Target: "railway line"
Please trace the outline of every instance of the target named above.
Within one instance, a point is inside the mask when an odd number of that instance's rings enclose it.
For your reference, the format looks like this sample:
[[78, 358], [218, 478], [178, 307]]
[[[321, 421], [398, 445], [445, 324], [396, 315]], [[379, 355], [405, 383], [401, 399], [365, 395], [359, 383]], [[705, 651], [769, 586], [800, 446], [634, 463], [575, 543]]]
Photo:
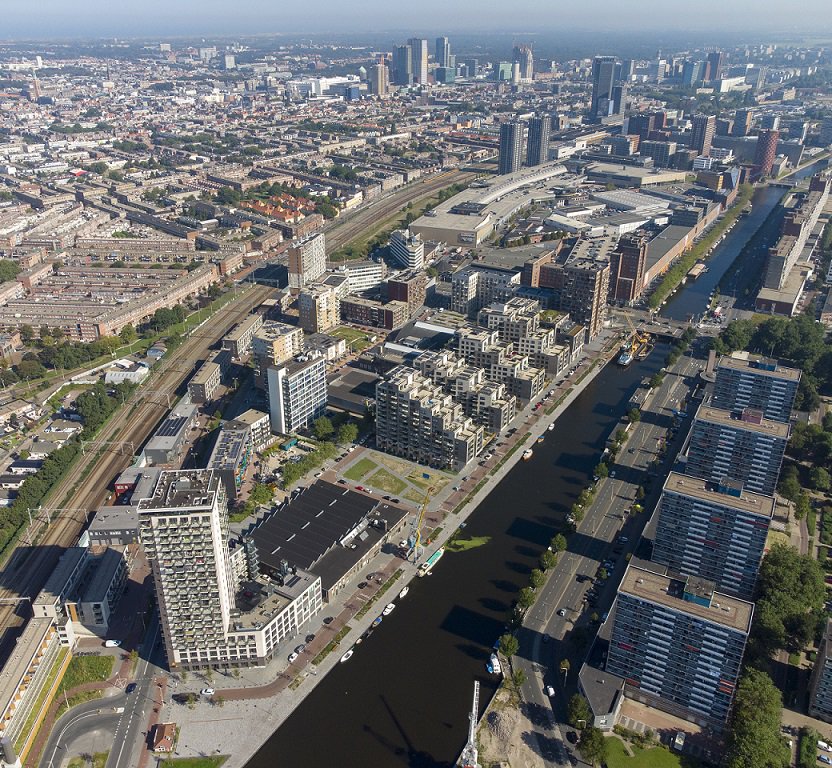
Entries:
[[273, 289], [262, 286], [253, 285], [194, 330], [167, 360], [163, 359], [150, 379], [135, 391], [104, 427], [88, 452], [51, 491], [43, 506], [55, 511], [49, 524], [44, 514], [30, 532], [34, 546], [19, 543], [0, 575], [0, 665], [4, 662], [31, 611], [27, 604], [41, 590], [65, 549], [75, 544], [90, 515], [108, 494], [108, 487], [114, 477], [132, 461], [133, 453], [106, 446], [101, 450], [94, 446], [106, 442], [130, 442], [136, 449], [144, 443], [168, 408], [168, 399], [165, 394], [173, 395], [215, 343], [265, 299]]

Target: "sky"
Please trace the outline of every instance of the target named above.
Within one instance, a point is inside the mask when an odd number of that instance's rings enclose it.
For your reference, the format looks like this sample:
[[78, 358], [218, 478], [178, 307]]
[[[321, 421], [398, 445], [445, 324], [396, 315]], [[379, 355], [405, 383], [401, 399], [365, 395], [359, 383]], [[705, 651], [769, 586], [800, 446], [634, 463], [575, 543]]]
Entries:
[[0, 0], [0, 39], [62, 37], [215, 35], [272, 34], [284, 32], [290, 34], [374, 33], [407, 30], [430, 33], [464, 31], [517, 33], [556, 30], [569, 27], [638, 30], [663, 29], [731, 32], [782, 31], [786, 33], [831, 31], [830, 0], [698, 0], [686, 3], [672, 0], [404, 0], [187, 0]]

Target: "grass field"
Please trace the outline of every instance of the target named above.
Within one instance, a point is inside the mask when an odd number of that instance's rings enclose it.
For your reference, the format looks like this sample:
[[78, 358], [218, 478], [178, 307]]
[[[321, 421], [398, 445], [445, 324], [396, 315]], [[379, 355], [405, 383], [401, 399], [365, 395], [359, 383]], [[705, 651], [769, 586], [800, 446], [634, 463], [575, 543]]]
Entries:
[[403, 481], [384, 469], [380, 469], [366, 480], [372, 487], [390, 494], [398, 495], [408, 486]]
[[112, 673], [114, 656], [74, 656], [70, 662], [58, 689], [58, 696], [65, 690], [70, 691], [73, 687], [90, 682], [102, 682], [108, 679]]
[[359, 330], [346, 326], [340, 326], [328, 332], [333, 336], [346, 340], [347, 345], [351, 351], [362, 351], [371, 345], [368, 334]]
[[359, 460], [344, 473], [344, 477], [350, 480], [359, 481], [376, 468], [377, 466], [373, 461], [366, 457]]
[[403, 497], [408, 500], [413, 502], [419, 504], [423, 503], [424, 499], [424, 493], [417, 492], [415, 489], [409, 488], [404, 492]]
[[228, 756], [223, 755], [217, 756], [209, 756], [190, 758], [170, 758], [158, 763], [166, 768], [217, 768], [227, 761]]
[[606, 765], [610, 768], [694, 768], [700, 764], [692, 758], [681, 756], [662, 747], [656, 747], [644, 750], [634, 745], [629, 745], [634, 755], [627, 754], [624, 744], [620, 739], [612, 737], [607, 739], [608, 747]]

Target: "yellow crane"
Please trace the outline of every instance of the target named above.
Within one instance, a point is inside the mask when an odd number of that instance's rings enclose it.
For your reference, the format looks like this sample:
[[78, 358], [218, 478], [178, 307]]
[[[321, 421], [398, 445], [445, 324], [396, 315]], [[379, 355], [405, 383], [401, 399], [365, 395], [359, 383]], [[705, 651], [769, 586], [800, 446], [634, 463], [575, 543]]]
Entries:
[[411, 535], [411, 542], [414, 564], [417, 563], [420, 555], [421, 537], [421, 530], [424, 520], [428, 503], [435, 486], [431, 486], [425, 493], [421, 507]]

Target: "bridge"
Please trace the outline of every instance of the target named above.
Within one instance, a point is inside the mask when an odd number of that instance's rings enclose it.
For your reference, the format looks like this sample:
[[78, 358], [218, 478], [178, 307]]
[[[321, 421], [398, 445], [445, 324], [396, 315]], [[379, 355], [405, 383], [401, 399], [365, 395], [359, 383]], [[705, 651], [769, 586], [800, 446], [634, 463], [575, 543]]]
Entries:
[[661, 317], [648, 310], [641, 310], [629, 308], [610, 308], [609, 317], [614, 327], [620, 327], [624, 330], [629, 329], [630, 325], [634, 327], [645, 331], [651, 335], [678, 339], [687, 328], [694, 327], [700, 335], [717, 335], [722, 327], [708, 324], [704, 326], [696, 323], [674, 320], [667, 318]]

